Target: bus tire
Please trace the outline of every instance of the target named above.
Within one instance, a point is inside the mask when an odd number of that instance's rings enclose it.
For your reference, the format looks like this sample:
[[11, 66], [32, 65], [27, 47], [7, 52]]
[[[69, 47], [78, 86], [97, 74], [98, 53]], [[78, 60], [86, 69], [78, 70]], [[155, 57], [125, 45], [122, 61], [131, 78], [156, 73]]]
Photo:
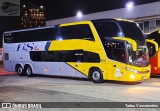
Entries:
[[95, 83], [102, 83], [103, 81], [103, 76], [101, 70], [98, 68], [94, 68], [90, 70], [90, 75], [89, 73], [91, 80]]
[[33, 77], [34, 75], [32, 71], [32, 68], [30, 66], [26, 66], [25, 71], [26, 75], [29, 77]]
[[19, 76], [24, 76], [25, 75], [23, 67], [21, 65], [17, 65], [16, 67], [16, 71]]

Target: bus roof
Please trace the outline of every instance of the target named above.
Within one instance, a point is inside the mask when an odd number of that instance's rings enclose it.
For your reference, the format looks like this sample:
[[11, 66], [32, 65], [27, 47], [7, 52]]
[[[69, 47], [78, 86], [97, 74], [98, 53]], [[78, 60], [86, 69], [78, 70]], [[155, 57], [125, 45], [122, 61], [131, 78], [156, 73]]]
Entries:
[[[43, 27], [30, 28], [17, 30], [10, 31], [6, 31], [3, 33], [8, 33], [19, 32], [24, 31], [35, 30], [39, 29], [52, 28], [56, 26], [45, 26]], [[120, 21], [133, 22], [133, 21], [125, 19], [117, 18], [109, 18], [105, 19], [101, 19], [89, 20], [85, 20], [88, 21], [94, 21], [92, 22], [97, 21], [110, 20]], [[79, 22], [84, 22], [82, 21], [76, 21]], [[77, 23], [75, 22], [69, 22], [72, 23]], [[55, 25], [58, 26], [63, 24], [58, 24], [60, 25]], [[63, 23], [66, 24], [70, 24], [68, 23]]]
[[119, 18], [110, 18], [106, 19], [100, 19], [90, 20], [94, 22], [95, 21], [102, 21], [109, 20], [122, 21], [129, 22], [133, 22], [135, 21], [125, 19]]
[[45, 27], [41, 27], [31, 28], [23, 29], [10, 31], [6, 31], [3, 33], [9, 33], [18, 32], [25, 31], [34, 30], [41, 29], [50, 28], [54, 28], [56, 26], [43, 26]]

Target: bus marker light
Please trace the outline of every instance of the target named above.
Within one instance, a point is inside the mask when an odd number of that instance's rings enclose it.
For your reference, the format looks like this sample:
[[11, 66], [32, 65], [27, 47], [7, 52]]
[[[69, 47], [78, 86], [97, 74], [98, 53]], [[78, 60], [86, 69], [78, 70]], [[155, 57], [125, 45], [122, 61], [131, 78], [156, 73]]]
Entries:
[[134, 75], [130, 75], [130, 79], [135, 79], [135, 76]]
[[157, 67], [154, 67], [155, 70], [157, 70]]
[[120, 73], [125, 74], [127, 72], [122, 72]]
[[139, 71], [135, 70], [134, 69], [134, 73], [137, 73]]
[[47, 72], [48, 70], [48, 68], [44, 68], [44, 71]]
[[146, 76], [144, 76], [143, 75], [142, 80], [146, 79]]

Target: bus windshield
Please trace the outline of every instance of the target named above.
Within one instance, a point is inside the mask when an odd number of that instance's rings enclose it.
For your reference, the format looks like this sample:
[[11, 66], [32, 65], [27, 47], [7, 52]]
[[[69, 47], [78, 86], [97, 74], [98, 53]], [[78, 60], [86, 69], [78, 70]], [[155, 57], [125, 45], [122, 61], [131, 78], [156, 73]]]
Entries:
[[132, 22], [124, 21], [117, 21], [119, 22], [113, 21], [104, 20], [102, 21], [93, 21], [93, 23], [98, 33], [100, 38], [102, 39], [103, 38], [110, 37], [108, 38], [117, 37], [123, 37], [130, 38], [137, 41], [143, 41], [144, 43], [145, 39], [142, 32], [136, 23]]
[[149, 65], [149, 61], [148, 52], [147, 46], [138, 46], [137, 51], [133, 51], [132, 45], [127, 43], [128, 42], [115, 40], [110, 40], [104, 39], [102, 42], [103, 45], [107, 56], [109, 59], [120, 62], [128, 64], [135, 66], [141, 66], [139, 67], [143, 66], [141, 67], [147, 66]]
[[125, 37], [130, 38], [134, 40], [143, 41], [145, 41], [144, 37], [142, 32], [136, 23], [133, 22], [119, 21], [120, 25], [123, 30], [123, 33]]
[[148, 51], [149, 53], [149, 57], [153, 57], [156, 53], [156, 48], [154, 44], [147, 42]]
[[136, 66], [148, 66], [149, 65], [149, 61], [148, 52], [147, 46], [138, 46], [138, 47], [137, 51], [133, 51], [132, 48], [132, 47], [129, 43], [127, 47], [128, 49], [128, 60], [129, 64]]
[[106, 53], [107, 57], [112, 60], [124, 63], [127, 63], [128, 59], [127, 61], [127, 53], [125, 45], [127, 43], [125, 41], [111, 40], [104, 39], [102, 42], [103, 45]]
[[159, 31], [156, 31], [152, 33], [147, 36], [146, 39], [150, 39], [153, 40], [158, 43], [159, 48], [160, 46], [160, 35]]

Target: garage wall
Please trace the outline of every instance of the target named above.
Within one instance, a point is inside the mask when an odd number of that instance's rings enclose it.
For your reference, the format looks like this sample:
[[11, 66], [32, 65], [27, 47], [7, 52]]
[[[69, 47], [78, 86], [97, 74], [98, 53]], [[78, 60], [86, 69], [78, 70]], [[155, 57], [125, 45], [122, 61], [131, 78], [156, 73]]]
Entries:
[[85, 15], [81, 18], [73, 17], [66, 18], [54, 20], [46, 21], [46, 26], [55, 25], [63, 23], [71, 22], [75, 21], [86, 20], [101, 19], [108, 18], [122, 18], [129, 19], [143, 17], [147, 16], [160, 15], [160, 2], [156, 2], [152, 3], [146, 4], [134, 6], [132, 10], [128, 10], [125, 8], [118, 9], [107, 11], [95, 13]]

